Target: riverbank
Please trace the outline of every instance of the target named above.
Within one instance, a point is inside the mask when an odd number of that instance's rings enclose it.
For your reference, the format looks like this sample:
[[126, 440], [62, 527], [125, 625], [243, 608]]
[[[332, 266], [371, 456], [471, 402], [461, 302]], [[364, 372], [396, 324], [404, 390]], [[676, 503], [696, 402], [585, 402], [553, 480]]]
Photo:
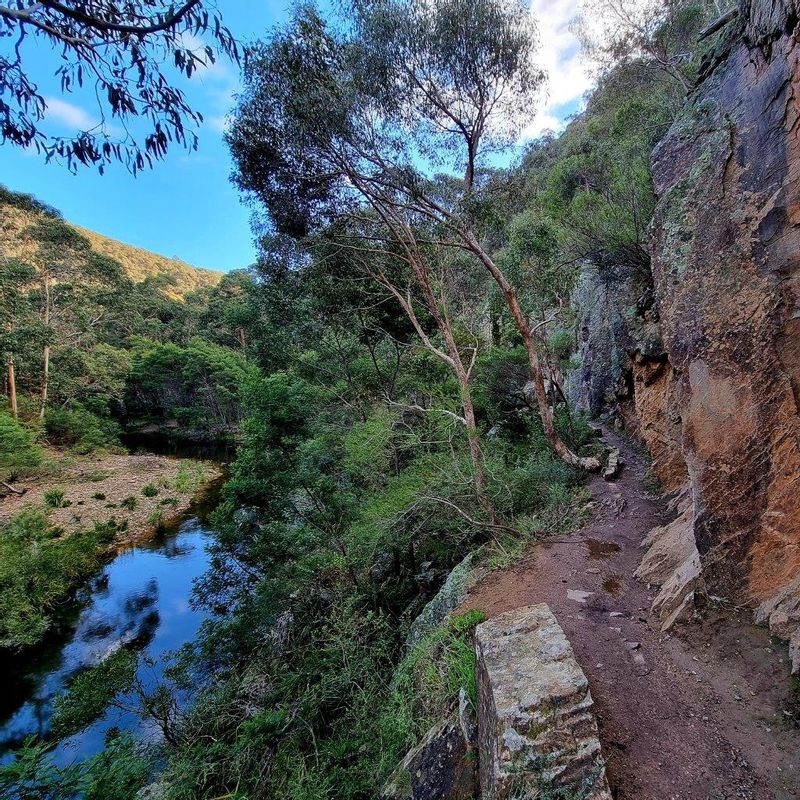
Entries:
[[47, 468], [39, 474], [15, 483], [15, 488], [23, 494], [8, 494], [0, 500], [0, 527], [26, 507], [47, 508], [48, 523], [67, 536], [97, 524], [114, 526], [118, 532], [114, 545], [121, 547], [149, 538], [158, 529], [182, 517], [189, 511], [194, 497], [203, 486], [222, 477], [220, 468], [212, 462], [150, 454], [103, 454], [79, 456], [52, 450], [49, 455]]
[[39, 645], [56, 626], [59, 610], [101, 566], [113, 556], [151, 539], [158, 531], [175, 526], [188, 513], [203, 488], [218, 481], [222, 474], [219, 466], [208, 462], [148, 454], [105, 453], [86, 457], [51, 450], [42, 471], [14, 486], [19, 491], [0, 500], [0, 653], [21, 653]]
[[[11, 762], [30, 735], [51, 748], [49, 758], [62, 769], [102, 752], [109, 732], [122, 731], [148, 743], [156, 735], [145, 714], [140, 713], [137, 692], [122, 692], [119, 697], [84, 708], [79, 725], [62, 720], [53, 731], [58, 705], [78, 676], [84, 675], [102, 693], [102, 678], [92, 671], [121, 650], [137, 658], [135, 685], [143, 689], [165, 681], [165, 670], [172, 662], [169, 655], [194, 639], [209, 611], [190, 602], [193, 585], [209, 568], [209, 547], [215, 536], [206, 516], [215, 506], [215, 491], [204, 491], [190, 513], [175, 526], [114, 555], [85, 580], [75, 597], [55, 612], [52, 629], [38, 647], [26, 651], [23, 657], [0, 658], [0, 666], [8, 677], [0, 705], [0, 765]], [[183, 704], [188, 696], [182, 691], [173, 696]]]

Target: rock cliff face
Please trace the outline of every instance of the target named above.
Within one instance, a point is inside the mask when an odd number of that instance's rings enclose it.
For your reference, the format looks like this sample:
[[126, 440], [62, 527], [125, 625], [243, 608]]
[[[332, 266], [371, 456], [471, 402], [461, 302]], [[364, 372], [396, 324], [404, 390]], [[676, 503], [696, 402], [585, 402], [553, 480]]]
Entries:
[[577, 335], [580, 366], [567, 375], [565, 387], [570, 403], [593, 414], [610, 413], [647, 443], [654, 460], [654, 468], [664, 488], [671, 492], [686, 482], [686, 464], [676, 445], [680, 418], [672, 407], [672, 370], [663, 345], [651, 276], [623, 269], [599, 268], [587, 262], [582, 267], [578, 284], [572, 295], [572, 306], [578, 320]]
[[690, 520], [706, 583], [715, 591], [758, 605], [770, 601], [800, 573], [800, 416], [800, 133], [798, 103], [800, 68], [796, 2], [753, 1], [742, 5], [739, 28], [712, 52], [706, 74], [681, 116], [653, 154], [653, 174], [659, 200], [653, 225], [653, 273], [663, 341], [671, 370], [663, 388], [643, 387], [637, 402], [644, 420], [666, 432], [667, 448], [683, 455], [691, 483], [693, 512]]
[[[654, 455], [654, 469], [667, 491], [688, 482], [690, 503], [682, 517], [683, 530], [663, 529], [682, 549], [676, 565], [693, 564], [686, 591], [694, 591], [700, 579], [710, 592], [750, 603], [778, 634], [790, 639], [800, 662], [800, 309], [800, 39], [798, 0], [741, 0], [739, 19], [721, 32], [710, 46], [701, 79], [678, 119], [652, 156], [654, 183], [659, 200], [652, 228], [653, 311], [661, 331], [650, 351], [629, 347], [635, 411], [633, 425]], [[674, 595], [666, 605], [669, 617], [680, 603]], [[656, 531], [651, 543], [666, 550]], [[667, 563], [651, 553], [650, 563]]]

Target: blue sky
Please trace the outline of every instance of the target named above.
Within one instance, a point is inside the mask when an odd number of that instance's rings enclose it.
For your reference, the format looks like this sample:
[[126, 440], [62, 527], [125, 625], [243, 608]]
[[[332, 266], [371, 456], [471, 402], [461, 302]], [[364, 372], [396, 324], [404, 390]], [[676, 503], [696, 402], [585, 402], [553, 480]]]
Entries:
[[[68, 220], [133, 245], [208, 268], [228, 270], [246, 266], [254, 261], [255, 252], [249, 225], [249, 211], [230, 182], [231, 160], [222, 138], [224, 121], [239, 83], [236, 66], [220, 62], [185, 84], [188, 100], [205, 116], [196, 153], [173, 149], [164, 161], [134, 177], [121, 165], [111, 166], [102, 176], [87, 167], [73, 175], [57, 164], [45, 164], [41, 158], [8, 145], [0, 145], [0, 181], [13, 190], [28, 192], [61, 210]], [[548, 94], [538, 109], [531, 109], [531, 122], [525, 130], [528, 139], [548, 128], [560, 130], [567, 115], [575, 112], [590, 82], [567, 23], [577, 12], [577, 0], [531, 0], [532, 11], [539, 22], [541, 44], [540, 61], [550, 74]], [[54, 54], [32, 48], [29, 65], [48, 102], [48, 129], [67, 136], [79, 128], [91, 127], [100, 114], [87, 95], [61, 95], [56, 81], [51, 77], [57, 63]], [[287, 15], [291, 0], [218, 0], [217, 4], [234, 36], [245, 41], [257, 38]]]

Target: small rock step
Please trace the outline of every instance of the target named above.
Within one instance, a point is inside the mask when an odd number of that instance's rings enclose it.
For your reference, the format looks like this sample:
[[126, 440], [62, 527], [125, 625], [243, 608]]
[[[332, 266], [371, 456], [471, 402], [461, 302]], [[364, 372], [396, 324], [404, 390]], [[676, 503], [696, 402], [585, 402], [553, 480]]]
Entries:
[[612, 480], [618, 476], [624, 464], [620, 457], [620, 452], [618, 448], [612, 448], [608, 457], [607, 465], [603, 473], [603, 478], [606, 480]]
[[471, 745], [466, 739], [458, 714], [430, 728], [423, 741], [410, 751], [389, 778], [381, 793], [381, 800], [473, 800], [477, 791], [477, 773], [475, 759], [471, 757]]

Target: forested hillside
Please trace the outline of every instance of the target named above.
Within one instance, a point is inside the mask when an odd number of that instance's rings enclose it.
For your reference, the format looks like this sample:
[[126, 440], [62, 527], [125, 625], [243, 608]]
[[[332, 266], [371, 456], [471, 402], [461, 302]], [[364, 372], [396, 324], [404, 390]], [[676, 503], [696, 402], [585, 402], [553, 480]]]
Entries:
[[[196, 268], [176, 258], [168, 258], [112, 239], [95, 232], [66, 223], [88, 241], [92, 250], [117, 262], [127, 278], [136, 283], [149, 279], [158, 283], [166, 295], [173, 299], [182, 299], [192, 292], [214, 288], [222, 278], [222, 273]], [[0, 188], [0, 210], [2, 221], [0, 225], [0, 245], [4, 257], [35, 262], [37, 251], [36, 235], [32, 232], [42, 217], [60, 218], [59, 212], [34, 198]]]
[[86, 450], [115, 445], [121, 432], [147, 424], [161, 426], [169, 422], [178, 437], [235, 436], [241, 413], [237, 392], [247, 369], [243, 356], [244, 341], [239, 315], [247, 316], [253, 282], [244, 272], [221, 276], [129, 247], [68, 224], [56, 210], [31, 197], [2, 190], [2, 260], [0, 267], [5, 365], [2, 382], [11, 415], [23, 421], [39, 421], [50, 444], [66, 444]]
[[[784, 423], [760, 450], [753, 407], [741, 385], [725, 383], [751, 344], [739, 315], [714, 299], [730, 275], [701, 243], [703, 225], [725, 232], [742, 225], [739, 254], [754, 237], [742, 207], [706, 217], [723, 203], [684, 199], [718, 179], [726, 203], [740, 149], [725, 105], [736, 92], [710, 89], [733, 58], [766, 59], [789, 85], [787, 55], [747, 28], [751, 5], [726, 15], [715, 0], [652, 3], [621, 16], [616, 2], [589, 2], [577, 27], [597, 79], [582, 109], [562, 131], [519, 146], [519, 136], [546, 81], [532, 60], [538, 41], [529, 8], [512, 0], [352, 1], [336, 18], [307, 3], [248, 49], [240, 94], [227, 135], [237, 185], [253, 208], [260, 258], [250, 269], [211, 278], [167, 263], [144, 275], [138, 255], [105, 245], [28, 197], [3, 195], [27, 223], [0, 267], [7, 409], [0, 417], [0, 478], [7, 484], [38, 469], [44, 444], [90, 451], [118, 447], [123, 431], [167, 431], [186, 438], [233, 441], [239, 445], [215, 512], [210, 569], [196, 582], [191, 603], [208, 614], [196, 639], [167, 657], [158, 683], [142, 682], [137, 670], [146, 659], [131, 642], [76, 675], [54, 705], [52, 731], [27, 741], [0, 771], [0, 786], [8, 798], [208, 800], [464, 800], [477, 795], [475, 733], [466, 730], [479, 705], [474, 630], [486, 617], [467, 595], [490, 570], [505, 570], [557, 543], [589, 550], [586, 560], [551, 557], [549, 584], [568, 597], [569, 624], [603, 624], [589, 683], [622, 698], [604, 705], [600, 740], [612, 749], [610, 782], [618, 798], [648, 797], [632, 760], [662, 746], [609, 726], [652, 671], [700, 683], [693, 649], [667, 661], [643, 661], [642, 641], [677, 652], [665, 632], [673, 622], [757, 605], [773, 592], [776, 635], [795, 636], [791, 569], [760, 595], [746, 577], [753, 553], [721, 524], [719, 481], [770, 452], [779, 501], [754, 479], [740, 495], [777, 510], [762, 528], [790, 551], [788, 528], [776, 528], [790, 505], [778, 454], [792, 450]], [[642, 508], [656, 527], [636, 608], [612, 610], [634, 574], [594, 575], [621, 544], [571, 537], [592, 516], [607, 532]], [[603, 768], [558, 783], [548, 755], [508, 767], [509, 781], [499, 798], [610, 798]], [[65, 766], [49, 751], [101, 717], [110, 702], [130, 706], [145, 728], [107, 732], [103, 751]], [[740, 750], [709, 734], [706, 749], [691, 739], [709, 718], [681, 705], [671, 740], [702, 754], [704, 775], [722, 784], [743, 762]], [[623, 466], [589, 424], [593, 416], [625, 433], [638, 470], [636, 485], [590, 494], [589, 482], [600, 469], [613, 481]], [[660, 491], [682, 489], [680, 531], [668, 526]], [[682, 698], [668, 690], [640, 712], [659, 722]], [[540, 726], [506, 737], [527, 747], [558, 716], [547, 701]], [[419, 744], [443, 748], [416, 773], [403, 758]], [[796, 708], [787, 704], [770, 724], [794, 743]], [[737, 424], [739, 408], [748, 422], [747, 458], [734, 459]], [[797, 14], [769, 28], [787, 53]], [[630, 673], [608, 680], [603, 665], [618, 652]], [[741, 798], [778, 797], [743, 777]], [[642, 605], [663, 582], [651, 632]], [[716, 156], [682, 151], [705, 136], [713, 140]], [[24, 542], [30, 523], [18, 518], [2, 532]], [[641, 778], [657, 782], [665, 757], [658, 751]], [[625, 568], [637, 569], [645, 532], [639, 530]], [[525, 571], [513, 589], [528, 599], [537, 583]], [[786, 650], [748, 628], [740, 640]], [[769, 180], [740, 164], [745, 187]], [[435, 780], [454, 770], [469, 776], [444, 788]], [[729, 356], [713, 381], [707, 367], [724, 350]], [[765, 238], [789, 216], [757, 222]], [[29, 642], [5, 638], [0, 647], [19, 653]], [[790, 398], [787, 381], [761, 396]], [[622, 641], [617, 623], [639, 626]], [[467, 739], [460, 757], [450, 745]]]

